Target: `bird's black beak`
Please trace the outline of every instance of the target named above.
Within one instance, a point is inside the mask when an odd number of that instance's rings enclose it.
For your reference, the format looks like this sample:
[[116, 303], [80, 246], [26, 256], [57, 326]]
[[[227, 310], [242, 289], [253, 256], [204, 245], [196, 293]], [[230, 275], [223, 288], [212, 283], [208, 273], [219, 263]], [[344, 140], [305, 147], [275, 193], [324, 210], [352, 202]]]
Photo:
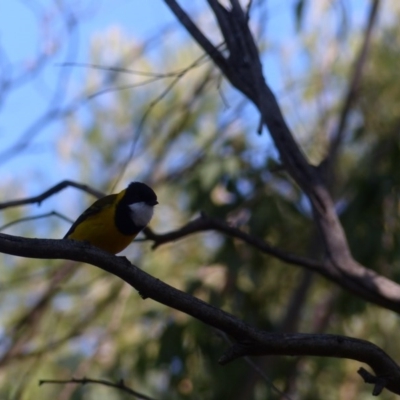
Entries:
[[151, 206], [154, 206], [160, 203], [156, 200], [154, 200], [147, 203], [147, 204]]

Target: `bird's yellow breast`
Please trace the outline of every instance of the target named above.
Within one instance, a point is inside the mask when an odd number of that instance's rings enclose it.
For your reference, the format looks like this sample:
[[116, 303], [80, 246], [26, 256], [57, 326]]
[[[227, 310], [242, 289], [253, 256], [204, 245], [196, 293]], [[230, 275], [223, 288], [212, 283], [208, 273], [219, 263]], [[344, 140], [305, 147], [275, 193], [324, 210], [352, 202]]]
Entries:
[[97, 247], [114, 254], [118, 253], [127, 247], [136, 236], [138, 234], [127, 235], [122, 234], [117, 228], [115, 224], [115, 214], [116, 202], [112, 202], [111, 204], [103, 205], [98, 212], [87, 216], [84, 220], [77, 224], [74, 229], [66, 238], [81, 241], [86, 241]]

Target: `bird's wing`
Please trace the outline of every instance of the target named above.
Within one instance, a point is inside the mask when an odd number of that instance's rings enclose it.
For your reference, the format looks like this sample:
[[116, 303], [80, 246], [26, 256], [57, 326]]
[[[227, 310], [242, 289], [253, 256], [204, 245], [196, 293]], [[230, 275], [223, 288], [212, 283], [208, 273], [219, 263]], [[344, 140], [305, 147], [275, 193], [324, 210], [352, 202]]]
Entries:
[[96, 214], [97, 214], [105, 208], [113, 206], [114, 201], [118, 194], [113, 194], [104, 197], [96, 201], [87, 209], [83, 212], [73, 224], [63, 238], [67, 238], [74, 231], [76, 227], [88, 218]]

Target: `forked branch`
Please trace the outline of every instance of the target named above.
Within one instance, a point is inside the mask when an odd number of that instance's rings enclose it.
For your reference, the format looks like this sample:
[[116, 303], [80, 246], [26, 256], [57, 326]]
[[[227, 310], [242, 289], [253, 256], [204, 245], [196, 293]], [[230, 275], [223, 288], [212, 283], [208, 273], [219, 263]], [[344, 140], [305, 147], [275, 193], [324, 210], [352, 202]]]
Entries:
[[207, 0], [214, 13], [229, 52], [228, 58], [213, 46], [211, 42], [189, 17], [176, 0], [164, 0], [185, 28], [210, 57], [232, 85], [240, 91], [252, 101], [259, 111], [263, 124], [267, 127], [278, 150], [285, 169], [304, 192], [311, 204], [315, 222], [319, 230], [325, 251], [322, 273], [359, 297], [400, 313], [400, 286], [394, 282], [361, 265], [353, 259], [346, 236], [335, 210], [334, 204], [319, 170], [310, 164], [295, 140], [285, 120], [275, 97], [265, 80], [259, 55], [253, 36], [249, 28], [247, 15], [237, 0], [230, 0], [231, 8], [225, 8], [216, 0]]

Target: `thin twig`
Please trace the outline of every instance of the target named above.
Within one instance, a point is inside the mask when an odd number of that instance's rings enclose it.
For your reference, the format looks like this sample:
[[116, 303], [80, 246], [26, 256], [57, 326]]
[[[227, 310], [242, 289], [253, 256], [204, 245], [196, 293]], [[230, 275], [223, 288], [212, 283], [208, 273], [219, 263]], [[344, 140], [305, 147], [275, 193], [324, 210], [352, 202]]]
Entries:
[[368, 16], [363, 40], [350, 77], [346, 94], [345, 94], [337, 128], [337, 129], [333, 136], [328, 153], [329, 164], [328, 167], [330, 171], [333, 168], [340, 146], [343, 141], [348, 118], [352, 107], [358, 95], [364, 69], [368, 53], [370, 47], [373, 29], [377, 20], [377, 17], [380, 4], [380, 0], [371, 0], [371, 7]]
[[135, 75], [162, 79], [165, 78], [173, 78], [184, 73], [187, 67], [179, 69], [178, 70], [164, 73], [152, 72], [134, 70], [127, 68], [94, 64], [86, 63], [64, 63], [59, 66], [69, 66], [84, 67], [101, 70], [121, 73], [125, 73]]
[[68, 187], [74, 187], [81, 190], [86, 192], [98, 198], [104, 197], [105, 194], [87, 185], [72, 181], [68, 180], [64, 180], [39, 195], [18, 200], [14, 200], [6, 202], [0, 203], [0, 210], [8, 208], [13, 207], [30, 204], [36, 204], [40, 205], [44, 200], [48, 198], [62, 190]]
[[19, 223], [34, 220], [46, 218], [53, 216], [55, 216], [64, 220], [72, 224], [74, 221], [70, 219], [62, 214], [56, 211], [52, 211], [50, 212], [21, 218], [10, 222], [0, 227], [0, 231], [2, 231], [9, 227]]
[[109, 381], [101, 379], [94, 379], [85, 377], [80, 379], [74, 378], [67, 380], [39, 380], [39, 386], [46, 384], [79, 384], [83, 385], [90, 384], [98, 384], [118, 389], [128, 394], [136, 397], [142, 400], [155, 400], [148, 396], [138, 392], [132, 389], [125, 385], [124, 381], [122, 379], [116, 383]]
[[[121, 179], [125, 173], [128, 166], [134, 155], [135, 151], [136, 145], [142, 133], [144, 125], [147, 119], [154, 108], [172, 89], [180, 80], [182, 77], [190, 71], [208, 61], [208, 55], [209, 54], [205, 53], [196, 59], [185, 68], [182, 69], [167, 86], [147, 107], [139, 122], [132, 140], [128, 154], [128, 155], [122, 165], [121, 165], [119, 173], [112, 186], [112, 191], [114, 189]], [[223, 43], [218, 46], [219, 49], [225, 44]]]
[[[291, 400], [291, 398], [274, 385], [274, 384], [271, 378], [267, 376], [263, 370], [247, 356], [242, 357], [246, 363], [267, 383], [267, 385], [271, 387], [273, 391], [274, 391], [282, 396], [282, 397], [288, 399], [286, 400]], [[232, 341], [231, 341], [226, 333], [222, 331], [218, 330], [216, 330], [217, 334], [221, 337], [222, 337], [225, 342], [231, 346], [233, 345]]]

